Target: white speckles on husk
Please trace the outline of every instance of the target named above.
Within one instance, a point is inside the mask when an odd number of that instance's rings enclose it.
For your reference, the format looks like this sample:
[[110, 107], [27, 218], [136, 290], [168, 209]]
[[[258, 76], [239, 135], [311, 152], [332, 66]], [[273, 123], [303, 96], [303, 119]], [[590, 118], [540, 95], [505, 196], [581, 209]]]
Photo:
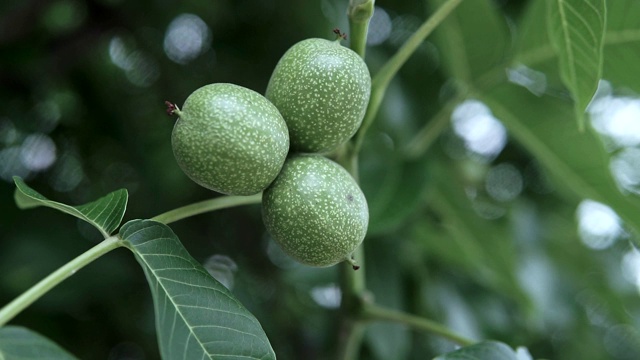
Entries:
[[266, 227], [274, 239], [289, 256], [304, 264], [321, 267], [330, 266], [348, 259], [356, 248], [360, 245], [366, 234], [369, 216], [367, 202], [360, 188], [348, 172], [335, 162], [318, 155], [296, 155], [287, 160], [275, 181], [263, 192], [262, 207], [263, 219]]
[[371, 78], [366, 64], [356, 53], [336, 41], [314, 38], [299, 42], [289, 49], [280, 60], [271, 77], [265, 95], [280, 111], [288, 125], [292, 149], [303, 152], [328, 152], [352, 137], [361, 125], [369, 100], [371, 88]]
[[251, 195], [264, 190], [277, 176], [286, 158], [289, 148], [289, 139], [286, 124], [276, 107], [258, 92], [232, 84], [218, 83], [204, 86], [196, 90], [188, 97], [179, 113], [180, 117], [174, 127], [172, 135], [172, 145], [175, 157], [182, 170], [194, 181], [204, 187], [222, 193], [232, 195]]

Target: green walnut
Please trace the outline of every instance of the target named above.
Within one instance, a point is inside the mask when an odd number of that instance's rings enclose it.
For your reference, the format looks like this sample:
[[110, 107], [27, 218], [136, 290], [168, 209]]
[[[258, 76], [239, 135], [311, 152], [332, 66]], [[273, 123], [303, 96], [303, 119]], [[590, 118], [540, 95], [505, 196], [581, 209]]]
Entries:
[[271, 236], [289, 256], [304, 264], [321, 267], [331, 266], [342, 261], [353, 262], [351, 255], [364, 239], [367, 229], [369, 216], [367, 202], [360, 188], [348, 172], [338, 164], [322, 156], [313, 154], [295, 155], [287, 160], [277, 178], [263, 193], [262, 204], [263, 221]]
[[257, 92], [233, 84], [217, 83], [207, 85], [196, 90], [187, 98], [181, 110], [171, 104], [169, 111], [179, 116], [172, 133], [172, 147], [177, 162], [186, 175], [201, 186], [222, 193], [232, 195], [249, 195], [258, 193], [266, 188], [277, 176], [286, 158], [289, 148], [288, 130], [285, 121], [275, 106]]
[[271, 77], [265, 95], [280, 111], [288, 125], [292, 149], [302, 152], [329, 152], [352, 137], [361, 125], [369, 100], [371, 88], [371, 78], [366, 64], [355, 52], [341, 45], [339, 40], [333, 41], [316, 38], [312, 38], [300, 42], [291, 47], [279, 61]]

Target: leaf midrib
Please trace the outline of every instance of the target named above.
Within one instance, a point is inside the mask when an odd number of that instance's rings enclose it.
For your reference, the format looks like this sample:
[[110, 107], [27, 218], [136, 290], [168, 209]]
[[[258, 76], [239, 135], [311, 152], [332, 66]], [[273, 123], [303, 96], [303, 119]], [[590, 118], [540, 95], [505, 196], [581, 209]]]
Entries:
[[[546, 45], [535, 48], [523, 53], [522, 55], [516, 57], [515, 61], [529, 65], [536, 65], [550, 60], [555, 57], [555, 52], [550, 44], [546, 44]], [[640, 29], [634, 29], [631, 30], [607, 31], [603, 42], [605, 47], [629, 43], [640, 42]]]
[[[191, 335], [198, 343], [202, 349], [204, 354], [207, 355], [211, 360], [213, 355], [217, 355], [221, 356], [224, 354], [212, 354], [208, 352], [204, 346], [204, 344], [199, 338], [193, 330], [194, 329], [189, 323], [181, 312], [177, 303], [173, 301], [172, 297], [168, 295], [168, 291], [160, 279], [170, 280], [170, 279], [158, 276], [156, 272], [149, 264], [146, 260], [145, 256], [150, 254], [143, 254], [136, 250], [135, 253], [141, 258], [145, 265], [146, 269], [149, 269], [153, 274], [157, 284], [161, 287], [165, 297], [168, 298], [176, 312], [189, 329]], [[161, 237], [157, 237], [146, 242], [162, 240], [171, 240], [171, 238]], [[233, 355], [236, 356], [245, 357], [249, 359], [258, 359], [254, 357], [243, 355]], [[139, 229], [127, 237], [130, 237], [139, 232], [145, 229]], [[231, 314], [243, 316], [251, 321], [251, 319], [242, 314], [233, 313]], [[243, 333], [243, 332], [229, 327], [228, 329], [237, 331]], [[249, 333], [245, 333], [256, 338], [256, 335]], [[191, 286], [199, 286], [185, 283], [184, 284]], [[195, 271], [201, 271], [195, 268], [194, 268]], [[217, 289], [209, 288], [218, 291]]]

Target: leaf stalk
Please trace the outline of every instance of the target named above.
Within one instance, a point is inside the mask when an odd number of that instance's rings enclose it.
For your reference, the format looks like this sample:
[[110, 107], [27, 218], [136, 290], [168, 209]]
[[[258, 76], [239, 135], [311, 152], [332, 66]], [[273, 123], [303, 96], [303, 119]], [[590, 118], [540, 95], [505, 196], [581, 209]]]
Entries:
[[186, 218], [204, 213], [221, 209], [234, 207], [251, 204], [260, 204], [262, 197], [262, 193], [261, 193], [249, 196], [223, 196], [198, 202], [174, 209], [151, 218], [151, 220], [157, 221], [165, 224], [169, 224]]
[[372, 304], [368, 304], [364, 306], [362, 317], [369, 321], [387, 321], [394, 322], [406, 325], [414, 329], [423, 331], [435, 334], [452, 341], [462, 346], [468, 346], [477, 342], [454, 332], [441, 324], [423, 317], [413, 315], [399, 311], [389, 309]]
[[96, 259], [116, 248], [122, 246], [122, 241], [116, 236], [111, 236], [96, 245], [47, 276], [1, 309], [0, 310], [0, 328], [11, 320], [23, 310], [60, 283]]

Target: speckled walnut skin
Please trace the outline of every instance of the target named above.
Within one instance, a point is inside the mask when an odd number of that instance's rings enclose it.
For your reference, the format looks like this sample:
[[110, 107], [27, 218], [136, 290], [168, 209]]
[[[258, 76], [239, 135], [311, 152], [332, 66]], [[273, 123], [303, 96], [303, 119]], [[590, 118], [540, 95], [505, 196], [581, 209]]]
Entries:
[[286, 124], [276, 107], [260, 94], [247, 88], [227, 83], [216, 83], [199, 88], [188, 97], [182, 109], [174, 112], [179, 116], [172, 133], [172, 146], [175, 157], [182, 170], [194, 181], [204, 187], [224, 194], [235, 195], [249, 195], [258, 193], [266, 188], [277, 176], [286, 158], [289, 148], [289, 139]]
[[349, 258], [353, 252], [362, 242], [366, 234], [369, 216], [367, 202], [360, 188], [348, 172], [338, 164], [320, 155], [307, 154], [294, 156], [286, 160], [281, 172], [273, 183], [264, 191], [262, 201], [262, 212], [265, 225], [272, 237], [289, 256], [304, 264], [321, 267], [331, 266]]
[[312, 38], [300, 42], [291, 47], [279, 61], [271, 77], [265, 95], [280, 111], [288, 125], [292, 150], [311, 153], [331, 151], [352, 137], [361, 125], [370, 96], [371, 86], [371, 76], [365, 63], [355, 52], [343, 46], [337, 41], [329, 41], [324, 39]]

